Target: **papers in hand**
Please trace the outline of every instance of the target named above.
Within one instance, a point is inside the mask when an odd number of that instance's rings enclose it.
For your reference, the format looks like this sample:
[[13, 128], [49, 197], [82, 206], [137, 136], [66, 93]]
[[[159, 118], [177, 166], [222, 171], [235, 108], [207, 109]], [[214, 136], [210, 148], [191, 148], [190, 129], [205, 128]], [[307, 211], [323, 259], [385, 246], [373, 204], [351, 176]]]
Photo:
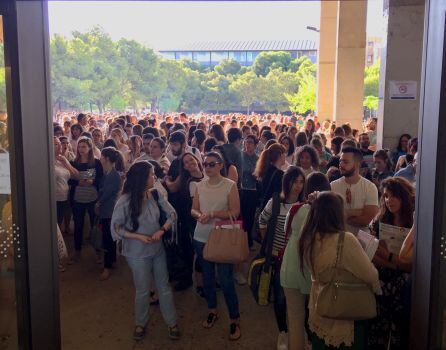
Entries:
[[357, 237], [362, 247], [369, 258], [371, 260], [372, 260], [378, 248], [379, 242], [374, 236], [362, 230], [359, 230]]
[[404, 228], [386, 224], [380, 222], [379, 236], [380, 240], [384, 240], [387, 246], [389, 252], [394, 254], [399, 255], [402, 245], [410, 230], [409, 228]]

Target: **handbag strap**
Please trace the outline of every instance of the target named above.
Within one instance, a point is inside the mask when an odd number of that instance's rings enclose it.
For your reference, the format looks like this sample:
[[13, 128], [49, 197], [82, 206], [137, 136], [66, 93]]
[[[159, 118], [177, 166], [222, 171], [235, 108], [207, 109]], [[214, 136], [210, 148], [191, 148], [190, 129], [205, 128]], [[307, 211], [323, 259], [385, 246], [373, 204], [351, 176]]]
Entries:
[[270, 219], [268, 220], [266, 234], [264, 239], [262, 243], [262, 248], [263, 248], [262, 252], [265, 257], [264, 272], [268, 271], [270, 266], [272, 262], [272, 253], [274, 236], [277, 222], [277, 218], [280, 212], [280, 196], [278, 192], [274, 192], [272, 199], [272, 211]]
[[343, 231], [339, 233], [339, 235], [337, 245], [337, 250], [335, 263], [334, 268], [334, 272], [332, 275], [330, 283], [331, 282], [332, 283], [335, 279], [335, 275], [338, 276], [338, 264], [342, 257], [344, 242], [345, 236], [345, 232]]

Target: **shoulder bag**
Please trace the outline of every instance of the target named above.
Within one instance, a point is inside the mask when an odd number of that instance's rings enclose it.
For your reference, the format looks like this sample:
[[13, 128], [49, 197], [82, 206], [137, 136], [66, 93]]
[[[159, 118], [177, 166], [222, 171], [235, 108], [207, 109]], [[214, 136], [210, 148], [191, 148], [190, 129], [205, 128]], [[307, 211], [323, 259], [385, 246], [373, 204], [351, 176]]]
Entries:
[[345, 232], [340, 232], [337, 247], [336, 263], [331, 272], [332, 276], [330, 281], [322, 287], [316, 301], [316, 311], [319, 316], [332, 319], [341, 320], [364, 320], [376, 317], [376, 299], [371, 287], [348, 271], [339, 266], [342, 256], [345, 234]]
[[231, 213], [228, 212], [231, 225], [228, 226], [231, 228], [223, 228], [223, 226], [216, 226], [210, 233], [208, 239], [203, 251], [203, 256], [205, 260], [218, 263], [237, 264], [246, 261], [249, 256], [249, 252], [248, 241], [246, 232], [237, 226]]

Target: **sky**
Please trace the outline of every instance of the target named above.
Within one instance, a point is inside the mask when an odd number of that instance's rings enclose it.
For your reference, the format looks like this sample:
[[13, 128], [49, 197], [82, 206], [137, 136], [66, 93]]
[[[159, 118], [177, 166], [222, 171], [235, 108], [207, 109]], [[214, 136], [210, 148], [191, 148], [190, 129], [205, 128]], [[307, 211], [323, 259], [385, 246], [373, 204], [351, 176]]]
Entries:
[[[318, 1], [195, 1], [131, 1], [49, 1], [50, 32], [70, 37], [71, 32], [75, 30], [84, 32], [99, 24], [115, 40], [122, 38], [133, 39], [157, 50], [164, 49], [174, 49], [176, 45], [202, 41], [257, 40], [274, 40], [304, 39], [317, 41], [318, 33], [306, 29], [307, 25], [319, 28], [320, 5]], [[368, 0], [367, 36], [382, 36], [382, 0]]]

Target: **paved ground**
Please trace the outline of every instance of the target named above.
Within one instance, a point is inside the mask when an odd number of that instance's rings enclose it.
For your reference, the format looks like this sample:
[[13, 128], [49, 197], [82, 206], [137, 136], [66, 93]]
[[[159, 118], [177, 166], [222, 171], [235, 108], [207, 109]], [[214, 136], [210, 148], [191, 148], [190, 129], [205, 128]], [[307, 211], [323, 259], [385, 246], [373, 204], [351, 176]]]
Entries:
[[85, 350], [92, 349], [183, 349], [214, 349], [275, 349], [277, 330], [272, 306], [262, 307], [256, 305], [247, 286], [237, 287], [240, 305], [242, 337], [238, 342], [231, 342], [227, 339], [229, 323], [222, 293], [218, 295], [220, 318], [214, 327], [209, 330], [202, 328], [201, 323], [207, 312], [205, 300], [199, 297], [192, 288], [187, 291], [174, 294], [180, 326], [183, 334], [182, 339], [176, 342], [168, 339], [167, 330], [160, 313], [159, 306], [151, 307], [148, 334], [143, 342], [137, 343], [132, 340], [133, 324], [133, 305], [134, 291], [130, 271], [122, 257], [118, 262], [117, 267], [108, 281], [102, 282], [98, 279], [101, 267], [95, 263], [95, 253], [89, 246], [83, 252], [82, 261], [67, 268], [60, 276], [61, 321], [62, 333], [62, 348], [70, 350], [79, 349]]

